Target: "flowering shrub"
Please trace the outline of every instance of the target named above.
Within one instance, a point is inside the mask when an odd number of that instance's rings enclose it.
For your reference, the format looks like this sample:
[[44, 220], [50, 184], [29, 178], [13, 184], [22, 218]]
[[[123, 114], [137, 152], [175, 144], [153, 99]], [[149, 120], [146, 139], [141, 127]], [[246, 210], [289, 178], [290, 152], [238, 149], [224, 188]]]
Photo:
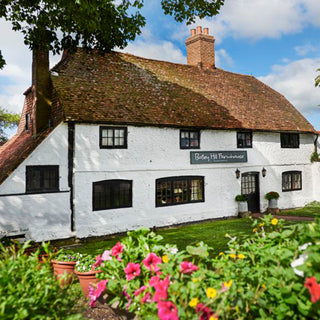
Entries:
[[79, 260], [80, 258], [80, 254], [78, 253], [74, 253], [74, 252], [61, 249], [57, 253], [53, 255], [53, 259], [57, 261], [71, 262], [75, 262]]
[[[111, 249], [111, 254], [101, 267], [102, 272], [98, 276], [102, 281], [98, 283], [97, 289], [91, 288], [91, 305], [105, 291], [114, 298], [109, 302], [119, 301], [119, 306], [137, 314], [143, 319], [154, 319], [158, 318], [162, 320], [193, 319], [205, 320], [224, 319], [320, 319], [320, 221], [310, 224], [284, 227], [283, 222], [268, 214], [262, 219], [253, 221], [253, 233], [240, 243], [230, 236], [228, 250], [213, 258], [209, 257], [210, 248], [201, 242], [195, 246], [189, 246], [183, 251], [179, 251], [174, 247], [162, 244], [160, 236], [145, 229], [127, 233], [128, 237]], [[302, 254], [304, 259], [299, 260]]]
[[270, 191], [272, 192], [268, 192], [265, 196], [265, 198], [266, 200], [277, 199], [281, 196], [278, 195], [280, 194], [274, 191]]

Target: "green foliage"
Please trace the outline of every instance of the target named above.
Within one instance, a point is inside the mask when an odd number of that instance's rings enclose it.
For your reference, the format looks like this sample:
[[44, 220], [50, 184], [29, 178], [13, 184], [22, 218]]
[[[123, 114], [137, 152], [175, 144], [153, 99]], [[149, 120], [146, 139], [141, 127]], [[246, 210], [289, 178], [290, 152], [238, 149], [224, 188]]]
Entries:
[[319, 154], [317, 152], [313, 152], [310, 158], [310, 160], [313, 164], [313, 162], [318, 162], [319, 160]]
[[[124, 0], [120, 1], [104, 0], [37, 0], [33, 1], [7, 0], [0, 3], [0, 16], [11, 22], [15, 31], [19, 31], [23, 34], [25, 44], [31, 49], [51, 50], [55, 54], [66, 48], [74, 48], [79, 45], [88, 48], [93, 48], [108, 52], [115, 47], [124, 48], [128, 41], [134, 40], [141, 32], [141, 28], [145, 25], [145, 18], [141, 15], [141, 10], [144, 4], [144, 0]], [[206, 0], [197, 1], [181, 0], [162, 0], [161, 2], [164, 12], [173, 16], [178, 21], [194, 22], [195, 18], [216, 15], [225, 0], [216, 0], [212, 1]], [[0, 69], [4, 64], [0, 51]]]
[[246, 197], [244, 195], [240, 194], [239, 196], [238, 194], [235, 198], [235, 201], [240, 202], [247, 201]]
[[[43, 263], [39, 263], [39, 250], [31, 255], [26, 255], [25, 250], [29, 247], [29, 242], [22, 246], [18, 245], [5, 248], [0, 242], [0, 318], [4, 320], [35, 319], [66, 319], [71, 320], [82, 319], [82, 315], [74, 313], [74, 305], [81, 295], [80, 291], [76, 291], [72, 286], [68, 286], [61, 288], [54, 277], [52, 269], [48, 262]], [[49, 253], [46, 245], [45, 250]]]
[[[318, 75], [315, 79], [315, 86], [320, 86], [320, 75]], [[318, 72], [320, 72], [320, 69], [317, 69]]]
[[[1, 107], [0, 108], [0, 146], [7, 141], [7, 137], [4, 131], [4, 129], [13, 128], [19, 124], [20, 117], [18, 114], [14, 114], [9, 112]], [[1, 64], [1, 56], [0, 58], [0, 66]], [[1, 51], [0, 53], [1, 55]]]
[[281, 196], [278, 195], [280, 194], [274, 191], [270, 191], [272, 192], [268, 192], [265, 196], [265, 198], [266, 200], [277, 199]]
[[79, 254], [77, 257], [77, 261], [75, 267], [76, 271], [81, 272], [87, 272], [91, 271], [93, 266], [96, 261], [95, 257], [93, 255], [85, 254]]
[[318, 201], [314, 201], [305, 205], [305, 207], [293, 210], [285, 210], [281, 211], [281, 215], [290, 215], [294, 216], [311, 217], [320, 217], [320, 202]]
[[53, 259], [59, 261], [71, 262], [75, 262], [79, 260], [81, 257], [81, 255], [70, 250], [64, 250], [62, 249], [53, 255]]
[[[160, 239], [153, 233], [133, 232], [121, 241], [122, 250], [118, 257], [114, 256], [104, 264], [99, 278], [108, 279], [107, 290], [116, 297], [110, 302], [119, 301], [122, 307], [139, 315], [144, 319], [156, 319], [162, 307], [156, 300], [157, 293], [165, 294], [162, 299], [172, 304], [170, 312], [177, 312], [180, 319], [199, 319], [199, 306], [206, 312], [207, 318], [217, 316], [222, 319], [320, 319], [320, 300], [312, 303], [310, 294], [305, 285], [306, 280], [313, 276], [319, 283], [320, 279], [320, 220], [314, 223], [285, 226], [283, 221], [268, 215], [261, 219], [253, 221], [253, 233], [240, 243], [236, 237], [229, 237], [228, 249], [213, 258], [208, 253], [211, 249], [202, 243], [177, 252], [175, 248], [160, 244]], [[157, 264], [159, 271], [146, 268], [145, 260], [151, 252], [161, 259]], [[140, 269], [132, 278], [128, 280], [126, 268], [130, 262]], [[294, 267], [290, 265], [302, 256], [306, 259], [302, 264]], [[190, 272], [184, 272], [184, 263], [189, 263]], [[154, 280], [161, 286], [161, 290], [154, 285]]]

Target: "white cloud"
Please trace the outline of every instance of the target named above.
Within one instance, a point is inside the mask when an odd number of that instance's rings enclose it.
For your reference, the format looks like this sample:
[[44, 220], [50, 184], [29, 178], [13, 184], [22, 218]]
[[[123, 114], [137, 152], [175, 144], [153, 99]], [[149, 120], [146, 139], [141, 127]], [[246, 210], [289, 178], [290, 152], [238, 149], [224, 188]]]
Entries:
[[221, 68], [232, 67], [234, 64], [234, 62], [232, 58], [227, 52], [225, 49], [220, 49], [215, 51], [215, 63], [217, 67]]
[[294, 47], [294, 49], [299, 56], [305, 56], [310, 53], [312, 52], [316, 52], [317, 50], [318, 49], [314, 46], [310, 44], [307, 44], [303, 45]]
[[284, 95], [299, 111], [305, 114], [311, 113], [319, 110], [320, 98], [320, 88], [316, 88], [314, 85], [314, 79], [317, 75], [316, 71], [319, 66], [319, 58], [315, 59], [303, 59], [294, 61], [284, 65], [276, 65], [272, 67], [272, 71], [269, 75], [257, 78]]

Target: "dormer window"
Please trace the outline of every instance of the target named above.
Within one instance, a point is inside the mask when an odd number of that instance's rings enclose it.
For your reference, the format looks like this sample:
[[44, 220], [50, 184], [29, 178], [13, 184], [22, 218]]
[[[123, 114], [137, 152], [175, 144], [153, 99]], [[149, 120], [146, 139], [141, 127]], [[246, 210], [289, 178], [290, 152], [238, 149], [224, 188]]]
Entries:
[[181, 130], [180, 133], [180, 149], [199, 149], [200, 147], [200, 132], [197, 130]]

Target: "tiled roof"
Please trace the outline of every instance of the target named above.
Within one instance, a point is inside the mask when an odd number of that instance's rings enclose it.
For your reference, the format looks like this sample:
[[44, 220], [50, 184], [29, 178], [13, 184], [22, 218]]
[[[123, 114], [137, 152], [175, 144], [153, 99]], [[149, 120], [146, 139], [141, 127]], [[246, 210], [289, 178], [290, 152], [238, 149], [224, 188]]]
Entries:
[[218, 129], [245, 129], [269, 131], [287, 131], [314, 132], [312, 125], [280, 94], [253, 77], [224, 71], [220, 69], [204, 70], [191, 66], [140, 58], [132, 55], [113, 52], [109, 54], [101, 55], [78, 50], [74, 55], [68, 57], [53, 69], [60, 75], [52, 77], [54, 86], [58, 93], [64, 112], [65, 120], [69, 121], [86, 122], [168, 126], [209, 128]]
[[28, 132], [21, 133], [14, 136], [5, 144], [0, 147], [0, 184], [20, 165], [45, 138], [53, 129], [49, 129], [34, 137]]

